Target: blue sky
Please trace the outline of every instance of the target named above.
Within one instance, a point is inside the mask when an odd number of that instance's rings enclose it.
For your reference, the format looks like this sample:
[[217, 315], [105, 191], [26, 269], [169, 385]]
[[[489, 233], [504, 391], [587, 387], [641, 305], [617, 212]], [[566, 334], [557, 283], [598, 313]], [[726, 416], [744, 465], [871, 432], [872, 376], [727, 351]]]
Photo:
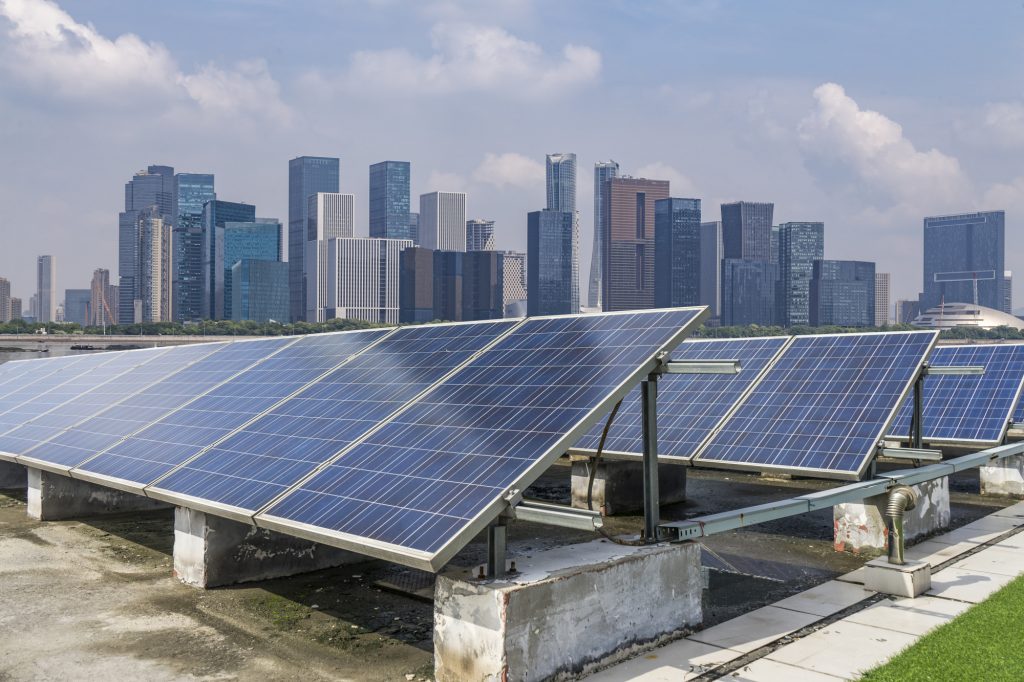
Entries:
[[218, 0], [126, 3], [121, 0], [0, 0], [0, 191], [4, 240], [0, 255], [0, 276], [11, 278], [15, 294], [27, 298], [34, 286], [35, 255], [57, 255], [59, 289], [86, 287], [93, 267], [116, 269], [116, 228], [124, 181], [149, 163], [170, 164], [183, 171], [216, 173], [219, 197], [256, 203], [258, 215], [286, 219], [286, 160], [300, 154], [335, 155], [342, 158], [342, 190], [357, 194], [357, 233], [366, 231], [367, 165], [389, 157], [413, 162], [413, 195], [434, 190], [467, 191], [470, 216], [496, 219], [499, 247], [524, 249], [526, 213], [543, 206], [543, 154], [571, 150], [580, 158], [579, 201], [584, 229], [583, 276], [590, 256], [593, 161], [614, 158], [626, 173], [671, 180], [673, 195], [701, 197], [705, 220], [717, 219], [722, 200], [775, 201], [775, 220], [824, 220], [827, 257], [874, 260], [893, 276], [893, 299], [915, 295], [921, 284], [921, 219], [924, 215], [998, 208], [1007, 210], [1007, 267], [1017, 270], [1016, 307], [1024, 306], [1024, 270], [1018, 226], [1024, 211], [1024, 5], [1019, 2], [699, 2], [577, 1], [543, 2]]

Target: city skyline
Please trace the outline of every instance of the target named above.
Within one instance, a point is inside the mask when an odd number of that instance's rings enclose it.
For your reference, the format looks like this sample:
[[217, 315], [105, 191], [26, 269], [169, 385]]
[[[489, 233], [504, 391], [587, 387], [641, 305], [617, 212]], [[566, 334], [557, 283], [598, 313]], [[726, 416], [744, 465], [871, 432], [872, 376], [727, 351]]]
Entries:
[[[473, 216], [497, 220], [499, 249], [525, 250], [525, 214], [541, 205], [544, 154], [563, 149], [575, 153], [587, 177], [595, 161], [615, 158], [627, 174], [672, 180], [672, 195], [701, 198], [709, 220], [714, 206], [737, 199], [775, 202], [778, 221], [824, 221], [830, 228], [827, 258], [871, 259], [893, 275], [893, 298], [908, 298], [919, 290], [922, 217], [982, 210], [1007, 210], [1007, 254], [1020, 251], [1014, 221], [1024, 213], [1024, 182], [1015, 162], [1023, 143], [1020, 78], [1010, 66], [1023, 49], [1013, 30], [1022, 8], [954, 6], [936, 13], [919, 3], [833, 8], [828, 15], [802, 3], [772, 10], [753, 3], [703, 3], [693, 6], [609, 6], [597, 13], [571, 1], [557, 6], [523, 1], [484, 8], [458, 3], [386, 3], [359, 9], [265, 3], [241, 9], [185, 1], [169, 7], [58, 3], [0, 2], [0, 47], [7, 67], [0, 74], [6, 120], [20, 122], [0, 132], [10, 162], [0, 176], [0, 196], [14, 224], [34, 224], [17, 251], [0, 254], [0, 268], [20, 297], [28, 298], [35, 255], [52, 252], [61, 262], [59, 287], [84, 286], [96, 266], [116, 270], [116, 247], [105, 237], [120, 199], [111, 191], [128, 173], [156, 160], [186, 172], [216, 173], [221, 197], [260, 204], [260, 214], [287, 221], [282, 161], [306, 153], [341, 157], [341, 191], [356, 194], [357, 235], [366, 236], [368, 165], [388, 158], [412, 161], [412, 196], [439, 189], [468, 192]], [[953, 39], [965, 24], [989, 26], [981, 53], [908, 55], [902, 27], [912, 23], [935, 40]], [[212, 38], [227, 27], [270, 25], [297, 48], [287, 56]], [[589, 273], [593, 197], [589, 182], [578, 183], [581, 216], [580, 273]], [[655, 68], [636, 79], [637, 58], [616, 46], [641, 42]], [[347, 47], [328, 60], [311, 46], [328, 34]], [[483, 35], [496, 46], [498, 65], [472, 49], [471, 37]], [[801, 52], [779, 49], [800, 25]], [[855, 48], [869, 29], [875, 46], [869, 56]], [[160, 116], [145, 115], [133, 101], [159, 104]], [[109, 47], [115, 67], [105, 70], [96, 55]], [[80, 169], [73, 184], [63, 180], [68, 168]], [[452, 100], [463, 103], [459, 117], [450, 117]], [[425, 69], [436, 58], [439, 73], [428, 78]], [[969, 87], [971, 99], [949, 94]], [[72, 184], [56, 198], [50, 188]], [[400, 123], [416, 110], [415, 125]], [[458, 120], [473, 114], [473, 127]]]

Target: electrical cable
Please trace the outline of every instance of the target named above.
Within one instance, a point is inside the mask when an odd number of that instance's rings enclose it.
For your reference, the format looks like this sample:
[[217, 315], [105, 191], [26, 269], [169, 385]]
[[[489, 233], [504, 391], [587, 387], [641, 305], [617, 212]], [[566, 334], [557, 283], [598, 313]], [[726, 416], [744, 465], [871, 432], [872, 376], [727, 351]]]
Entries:
[[[610, 428], [621, 405], [621, 398], [611, 411], [603, 429], [596, 453], [587, 464], [588, 470], [587, 503], [587, 509], [594, 512], [592, 496], [595, 478]], [[614, 537], [602, 527], [596, 529], [599, 534], [609, 541], [623, 546], [640, 546], [645, 544], [642, 540], [632, 541]]]

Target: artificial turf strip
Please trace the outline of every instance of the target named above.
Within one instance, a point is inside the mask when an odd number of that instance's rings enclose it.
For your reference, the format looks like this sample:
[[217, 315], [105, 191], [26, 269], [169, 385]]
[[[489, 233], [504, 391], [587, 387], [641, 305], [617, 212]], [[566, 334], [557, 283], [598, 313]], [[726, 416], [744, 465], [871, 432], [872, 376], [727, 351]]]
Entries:
[[885, 664], [867, 673], [860, 679], [864, 682], [949, 682], [962, 680], [973, 682], [1024, 681], [1024, 577], [1019, 577], [981, 603], [971, 608], [951, 621], [929, 633]]

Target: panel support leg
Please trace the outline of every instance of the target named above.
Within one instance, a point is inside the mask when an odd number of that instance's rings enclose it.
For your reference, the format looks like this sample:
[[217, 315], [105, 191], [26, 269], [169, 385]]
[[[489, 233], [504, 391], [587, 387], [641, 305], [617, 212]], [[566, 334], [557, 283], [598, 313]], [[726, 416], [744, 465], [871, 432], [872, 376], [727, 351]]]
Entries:
[[648, 543], [656, 542], [658, 537], [658, 527], [660, 523], [660, 509], [658, 471], [657, 425], [656, 405], [657, 401], [657, 374], [651, 374], [641, 385], [643, 449], [643, 491], [644, 513], [644, 541]]
[[913, 392], [913, 409], [911, 423], [910, 443], [912, 448], [919, 449], [923, 449], [923, 430], [922, 426], [923, 402], [923, 389], [924, 373], [922, 372], [915, 381]]
[[488, 544], [487, 563], [487, 578], [498, 579], [506, 577], [506, 561], [507, 527], [503, 522], [498, 522], [488, 526], [487, 537]]

